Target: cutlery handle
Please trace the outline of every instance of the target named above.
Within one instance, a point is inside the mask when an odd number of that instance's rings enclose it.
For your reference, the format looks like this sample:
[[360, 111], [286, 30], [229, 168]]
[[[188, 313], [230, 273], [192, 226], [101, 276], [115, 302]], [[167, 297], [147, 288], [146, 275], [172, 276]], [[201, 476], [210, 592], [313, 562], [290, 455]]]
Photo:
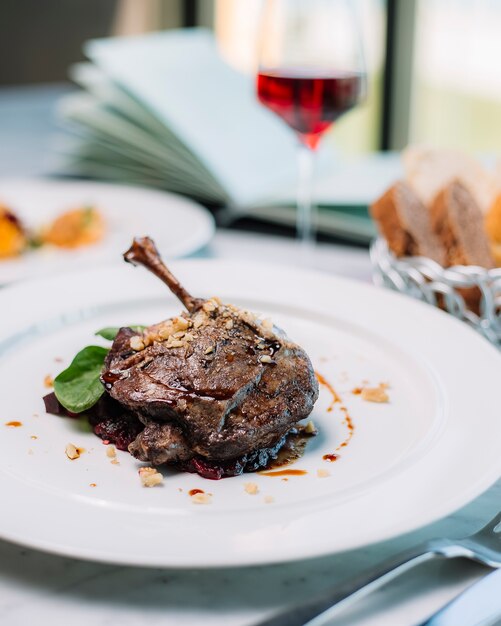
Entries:
[[441, 555], [440, 544], [433, 542], [426, 542], [390, 558], [369, 571], [340, 585], [318, 597], [301, 605], [294, 607], [276, 615], [265, 621], [261, 622], [256, 626], [320, 626], [337, 611], [340, 606], [344, 606], [388, 582], [400, 574], [418, 564]]

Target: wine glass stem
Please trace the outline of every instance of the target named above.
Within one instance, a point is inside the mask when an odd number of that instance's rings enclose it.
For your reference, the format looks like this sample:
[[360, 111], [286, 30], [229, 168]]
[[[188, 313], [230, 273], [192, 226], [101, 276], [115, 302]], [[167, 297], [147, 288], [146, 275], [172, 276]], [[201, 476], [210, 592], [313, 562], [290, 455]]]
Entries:
[[297, 233], [305, 252], [312, 249], [315, 240], [316, 209], [313, 204], [312, 199], [312, 190], [314, 159], [315, 155], [311, 149], [304, 145], [300, 144], [298, 151], [298, 178], [297, 201]]

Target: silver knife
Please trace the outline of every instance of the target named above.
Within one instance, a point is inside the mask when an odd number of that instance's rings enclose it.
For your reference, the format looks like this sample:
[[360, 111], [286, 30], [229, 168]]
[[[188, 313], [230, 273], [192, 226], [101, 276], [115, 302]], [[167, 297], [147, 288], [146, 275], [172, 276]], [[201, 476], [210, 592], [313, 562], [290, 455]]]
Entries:
[[466, 590], [426, 621], [418, 626], [494, 626], [501, 623], [501, 569], [493, 572], [486, 576]]

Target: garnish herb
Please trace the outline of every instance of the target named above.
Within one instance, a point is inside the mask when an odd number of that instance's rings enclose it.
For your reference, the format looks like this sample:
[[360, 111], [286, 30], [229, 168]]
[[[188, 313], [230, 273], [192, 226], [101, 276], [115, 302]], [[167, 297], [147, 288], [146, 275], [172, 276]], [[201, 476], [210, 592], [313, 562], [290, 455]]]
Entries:
[[[95, 405], [105, 391], [100, 379], [100, 374], [103, 368], [105, 359], [110, 349], [99, 346], [87, 346], [76, 355], [69, 367], [61, 372], [54, 380], [54, 392], [57, 399], [62, 406], [72, 413], [81, 413]], [[96, 332], [95, 334], [113, 342], [119, 330], [119, 327], [105, 327]], [[131, 325], [130, 328], [136, 332], [142, 332], [146, 326], [138, 325]]]
[[69, 367], [61, 372], [54, 380], [54, 392], [61, 405], [72, 413], [80, 413], [92, 407], [99, 399], [104, 392], [104, 388], [99, 377], [104, 364], [105, 358], [109, 351], [108, 349], [100, 346], [87, 346], [76, 355]]
[[[99, 330], [95, 333], [96, 336], [100, 336], [108, 340], [113, 341], [118, 333], [120, 327], [106, 327]], [[141, 332], [147, 327], [142, 325], [130, 325], [129, 328], [136, 332]]]

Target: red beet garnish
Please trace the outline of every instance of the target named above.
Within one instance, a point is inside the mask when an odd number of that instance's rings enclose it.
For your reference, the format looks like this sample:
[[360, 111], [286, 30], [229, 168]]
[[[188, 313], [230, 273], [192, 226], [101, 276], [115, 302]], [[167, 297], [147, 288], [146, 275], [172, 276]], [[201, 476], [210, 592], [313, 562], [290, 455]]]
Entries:
[[54, 392], [52, 392], [43, 397], [43, 399], [45, 406], [46, 412], [50, 414], [75, 418], [80, 416], [79, 415], [71, 412], [61, 405], [56, 396]]
[[95, 434], [110, 443], [114, 443], [119, 450], [127, 450], [128, 446], [137, 436], [143, 430], [144, 426], [135, 415], [126, 411], [120, 404], [107, 395], [103, 395], [93, 407], [84, 413], [78, 414], [71, 413], [60, 404], [54, 392], [43, 397], [46, 412], [55, 415], [65, 416], [73, 418], [83, 416], [87, 419]]
[[127, 450], [130, 443], [135, 440], [138, 434], [145, 427], [135, 417], [129, 414], [125, 414], [117, 417], [108, 417], [97, 423], [92, 425], [94, 433], [109, 444], [112, 443], [120, 450]]

